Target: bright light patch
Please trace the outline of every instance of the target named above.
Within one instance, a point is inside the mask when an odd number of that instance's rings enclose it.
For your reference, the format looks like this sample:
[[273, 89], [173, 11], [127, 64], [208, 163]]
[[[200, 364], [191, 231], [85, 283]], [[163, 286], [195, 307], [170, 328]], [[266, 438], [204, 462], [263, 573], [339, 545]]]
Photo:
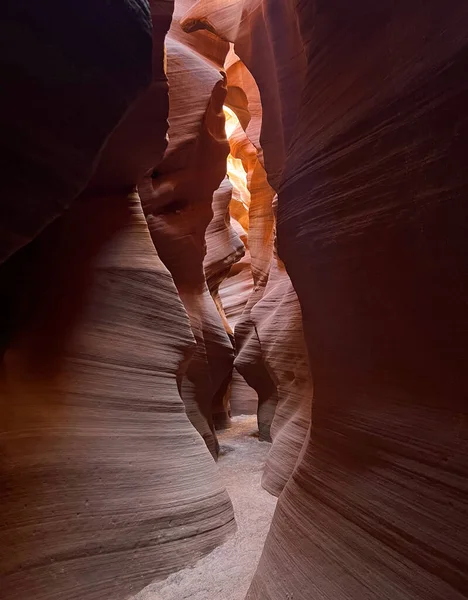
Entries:
[[[247, 211], [250, 204], [250, 194], [247, 183], [247, 174], [242, 163], [241, 159], [236, 158], [229, 154], [227, 160], [227, 173], [230, 181], [234, 189], [233, 192], [233, 199], [240, 201]], [[230, 141], [236, 128], [241, 126], [236, 115], [229, 107], [225, 106], [223, 107], [226, 120], [225, 130], [227, 139]]]

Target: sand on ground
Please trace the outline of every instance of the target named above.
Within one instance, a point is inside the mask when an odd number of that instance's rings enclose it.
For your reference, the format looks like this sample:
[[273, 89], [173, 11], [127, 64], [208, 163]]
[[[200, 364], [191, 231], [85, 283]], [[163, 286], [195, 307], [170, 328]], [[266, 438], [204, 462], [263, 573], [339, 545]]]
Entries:
[[238, 531], [223, 544], [191, 566], [172, 574], [164, 580], [152, 583], [136, 596], [132, 600], [244, 600], [257, 565], [272, 518], [277, 499], [264, 490], [260, 484], [263, 468], [270, 446], [268, 442], [259, 442], [257, 434], [258, 430], [255, 415], [244, 415], [232, 418], [232, 428], [218, 433], [221, 450], [218, 466], [223, 480], [233, 503]]

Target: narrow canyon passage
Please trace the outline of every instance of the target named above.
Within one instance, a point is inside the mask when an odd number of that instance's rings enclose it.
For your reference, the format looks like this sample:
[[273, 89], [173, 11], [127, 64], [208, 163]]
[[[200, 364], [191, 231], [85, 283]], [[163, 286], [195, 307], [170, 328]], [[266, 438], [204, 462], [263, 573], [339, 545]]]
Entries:
[[4, 1], [0, 32], [1, 111], [0, 280], [0, 600], [468, 600], [468, 169], [468, 12], [465, 0], [410, 2], [406, 0], [82, 0]]
[[205, 600], [209, 598], [221, 598], [225, 600], [244, 600], [259, 560], [272, 518], [277, 499], [261, 488], [261, 478], [266, 458], [270, 449], [270, 443], [258, 440], [258, 429], [255, 416], [245, 416], [234, 417], [230, 428], [218, 433], [220, 444], [220, 456], [218, 464], [221, 476], [232, 501], [238, 530], [230, 539], [194, 564], [169, 576], [166, 580], [152, 584], [132, 599], [134, 600]]

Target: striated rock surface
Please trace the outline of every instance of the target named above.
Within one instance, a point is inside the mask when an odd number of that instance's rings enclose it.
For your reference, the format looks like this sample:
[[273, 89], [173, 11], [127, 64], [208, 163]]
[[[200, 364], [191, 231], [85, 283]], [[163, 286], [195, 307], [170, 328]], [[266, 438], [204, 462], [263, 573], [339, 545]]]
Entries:
[[4, 359], [2, 383], [3, 481], [1, 535], [2, 598], [14, 600], [23, 598], [124, 599], [151, 581], [193, 560], [194, 553], [208, 551], [233, 529], [232, 507], [209, 454], [188, 420], [178, 390], [177, 374], [193, 349], [193, 339], [186, 314], [171, 277], [155, 253], [137, 197], [133, 199], [131, 212], [126, 197], [83, 198], [81, 202], [32, 245], [29, 264], [35, 275], [28, 294], [39, 299], [30, 311], [28, 322], [11, 344]]
[[224, 64], [228, 82], [228, 91], [225, 103], [236, 115], [244, 130], [249, 141], [253, 144], [257, 151], [257, 156], [263, 166], [263, 152], [260, 139], [263, 112], [259, 90], [254, 78], [245, 65], [236, 54], [232, 42]]
[[[203, 29], [216, 33], [222, 39], [234, 44], [235, 55], [241, 60], [254, 79], [260, 93], [263, 122], [270, 125], [261, 129], [260, 140], [270, 184], [277, 191], [301, 104], [301, 95], [306, 72], [306, 64], [304, 48], [299, 31], [299, 23], [296, 13], [296, 0], [290, 0], [278, 3], [273, 0], [231, 0], [226, 4], [221, 0], [199, 0], [194, 2], [181, 21], [182, 28], [188, 32], [198, 32]], [[252, 143], [256, 145], [255, 139], [251, 138]]]
[[[229, 137], [231, 156], [231, 169], [228, 161], [228, 173], [232, 172], [235, 177], [243, 183], [242, 171], [245, 173], [246, 191], [243, 192], [243, 185], [238, 185], [242, 205], [248, 213], [244, 217], [243, 212], [238, 208], [232, 213], [239, 223], [248, 229], [248, 255], [242, 263], [231, 268], [231, 280], [225, 289], [233, 288], [234, 296], [240, 299], [241, 283], [245, 285], [252, 278], [253, 285], [244, 307], [235, 324], [236, 356], [235, 365], [237, 370], [258, 395], [257, 406], [258, 422], [261, 439], [270, 440], [270, 428], [273, 418], [277, 401], [276, 388], [266, 367], [258, 337], [251, 316], [252, 309], [262, 296], [267, 282], [273, 248], [274, 230], [274, 217], [272, 205], [274, 194], [266, 179], [266, 173], [259, 160], [257, 148], [252, 144], [239, 122], [230, 128]], [[231, 393], [231, 407], [234, 414], [241, 414], [246, 411], [247, 402], [251, 403], [252, 394], [247, 395], [240, 385], [231, 391], [239, 391], [239, 395]], [[258, 112], [249, 120], [249, 125], [262, 117]], [[249, 272], [241, 267], [246, 267], [248, 262]], [[235, 304], [239, 307], [239, 299]]]
[[[206, 253], [203, 264], [207, 284], [224, 326], [232, 345], [234, 346], [234, 338], [232, 326], [232, 319], [227, 317], [220, 294], [220, 288], [233, 267], [245, 253], [245, 247], [233, 224], [229, 211], [233, 188], [227, 175], [214, 195], [212, 205], [213, 217], [207, 228], [205, 239], [206, 243]], [[231, 381], [234, 374], [231, 368], [222, 385], [218, 389], [213, 400], [212, 407], [213, 424], [219, 429], [229, 426], [231, 412], [229, 399], [232, 388]]]
[[262, 357], [276, 388], [277, 402], [270, 430], [273, 443], [265, 465], [262, 481], [262, 486], [274, 495], [279, 496], [294, 470], [310, 426], [313, 389], [303, 331], [301, 308], [296, 294], [283, 263], [275, 251], [270, 270], [268, 282], [262, 297], [251, 311], [252, 319], [260, 342]]
[[[250, 295], [240, 319], [236, 326], [236, 339], [237, 355], [234, 363], [237, 370], [243, 377], [250, 387], [254, 389], [258, 396], [257, 407], [258, 424], [261, 439], [271, 441], [270, 428], [277, 402], [277, 392], [276, 387], [268, 370], [263, 357], [258, 335], [251, 317], [251, 310], [262, 297], [264, 289], [256, 287]], [[236, 407], [236, 412], [242, 413], [242, 407]], [[234, 410], [235, 403], [231, 401]]]
[[215, 1], [203, 0], [195, 4], [186, 23], [188, 29], [207, 27], [235, 45], [235, 50], [257, 80], [265, 112], [261, 138], [269, 180], [279, 194], [278, 219], [279, 252], [286, 265], [302, 307], [305, 335], [314, 381], [312, 428], [295, 471], [282, 492], [260, 563], [247, 598], [251, 600], [309, 599], [314, 597], [356, 600], [366, 598], [461, 600], [467, 596], [467, 436], [465, 359], [467, 351], [466, 284], [466, 197], [468, 185], [463, 163], [468, 137], [465, 109], [468, 93], [463, 74], [468, 66], [466, 41], [467, 13], [462, 2], [413, 4], [384, 2], [378, 4], [331, 2], [232, 2], [229, 14]]
[[[170, 144], [165, 152], [167, 97], [162, 45], [172, 5], [152, 2], [154, 71], [150, 74], [149, 17], [146, 4], [118, 2], [98, 10], [90, 31], [87, 6], [71, 7], [66, 20], [54, 2], [25, 14], [24, 4], [6, 6], [5, 81], [12, 81], [2, 115], [9, 184], [1, 204], [5, 216], [0, 261], [16, 251], [2, 266], [2, 362], [0, 376], [2, 448], [0, 555], [3, 600], [124, 600], [149, 582], [185, 565], [221, 542], [234, 528], [232, 507], [199, 432], [215, 457], [217, 448], [213, 414], [228, 422], [227, 390], [233, 362], [232, 330], [237, 356], [231, 391], [232, 412], [238, 410], [238, 370], [257, 391], [260, 436], [273, 439], [262, 484], [280, 498], [248, 600], [375, 600], [465, 600], [468, 596], [468, 419], [466, 398], [468, 217], [466, 205], [468, 13], [463, 3], [380, 1], [180, 0], [168, 40], [168, 73], [171, 87]], [[227, 146], [223, 130], [222, 102], [238, 115], [241, 124], [230, 131], [231, 165], [240, 181], [231, 193], [224, 178]], [[278, 193], [277, 229], [279, 257], [274, 253], [273, 193]], [[69, 210], [21, 250], [34, 237], [75, 198]], [[151, 232], [150, 236], [135, 190], [137, 184]], [[234, 264], [242, 251], [233, 230], [246, 245], [245, 258]], [[103, 23], [116, 23], [104, 36]], [[151, 82], [122, 120], [124, 112]]]
[[245, 254], [245, 246], [231, 220], [229, 207], [231, 202], [233, 189], [228, 177], [225, 177], [220, 186], [214, 193], [212, 203], [213, 217], [206, 230], [206, 252], [203, 265], [207, 284], [214, 297], [219, 296], [219, 286], [224, 281], [233, 265], [237, 263]]
[[225, 314], [231, 329], [234, 330], [238, 322], [241, 317], [253, 288], [253, 281], [251, 267], [251, 259], [250, 254], [247, 249], [243, 258], [232, 266], [226, 278], [222, 283], [220, 287], [220, 296]]
[[[220, 389], [225, 390], [234, 359], [234, 350], [214, 301], [206, 283], [204, 267], [206, 229], [213, 216], [212, 203], [214, 193], [225, 176], [228, 147], [224, 130], [223, 102], [226, 94], [224, 76], [201, 56], [169, 35], [167, 39], [167, 58], [170, 93], [169, 130], [169, 145], [163, 160], [140, 184], [143, 206], [153, 240], [161, 258], [172, 274], [180, 296], [188, 313], [196, 343], [195, 352], [181, 381], [181, 394], [192, 422], [202, 436], [214, 457], [219, 453], [213, 419], [213, 403], [219, 404]], [[191, 95], [186, 94], [187, 89], [191, 90]]]
[[[207, 449], [187, 417], [179, 391], [190, 357], [196, 349], [189, 319], [171, 275], [156, 253], [136, 193], [128, 194], [144, 176], [146, 170], [159, 163], [166, 145], [167, 89], [163, 68], [163, 38], [170, 21], [171, 3], [153, 2], [153, 82], [111, 135], [89, 187], [55, 223], [3, 265], [0, 275], [7, 334], [2, 330], [2, 360], [0, 376], [0, 415], [2, 436], [0, 546], [1, 600], [22, 600], [30, 597], [39, 600], [124, 600], [150, 582], [184, 566], [216, 546], [235, 530], [232, 506]], [[79, 120], [85, 138], [87, 123]], [[137, 76], [140, 65], [131, 65]]]
[[197, 31], [188, 33], [182, 26], [185, 16], [195, 4], [195, 0], [176, 0], [174, 7], [173, 17], [170, 30], [170, 37], [187, 47], [191, 52], [202, 57], [219, 71], [223, 68], [226, 56], [229, 51], [229, 43], [221, 38], [212, 31], [201, 29]]

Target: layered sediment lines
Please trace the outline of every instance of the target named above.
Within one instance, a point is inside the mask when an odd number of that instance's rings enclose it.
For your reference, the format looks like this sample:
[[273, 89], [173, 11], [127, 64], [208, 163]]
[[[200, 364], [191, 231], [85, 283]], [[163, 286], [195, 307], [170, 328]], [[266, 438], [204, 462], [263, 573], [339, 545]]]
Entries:
[[467, 176], [461, 162], [468, 139], [464, 111], [468, 94], [462, 73], [467, 69], [466, 25], [468, 15], [460, 2], [447, 7], [432, 1], [420, 7], [385, 2], [371, 8], [365, 1], [346, 6], [340, 2], [316, 3], [233, 2], [227, 10], [214, 0], [202, 0], [193, 6], [183, 25], [189, 30], [207, 27], [229, 41], [258, 84], [263, 107], [261, 141], [270, 185], [278, 192], [278, 247], [302, 307], [305, 340], [314, 381], [311, 429], [295, 469], [281, 495], [257, 572], [247, 597], [252, 600], [306, 599], [325, 596], [350, 600], [375, 597], [462, 600], [467, 594], [467, 496], [464, 482], [467, 472], [466, 378], [463, 374], [467, 326], [465, 281]]

